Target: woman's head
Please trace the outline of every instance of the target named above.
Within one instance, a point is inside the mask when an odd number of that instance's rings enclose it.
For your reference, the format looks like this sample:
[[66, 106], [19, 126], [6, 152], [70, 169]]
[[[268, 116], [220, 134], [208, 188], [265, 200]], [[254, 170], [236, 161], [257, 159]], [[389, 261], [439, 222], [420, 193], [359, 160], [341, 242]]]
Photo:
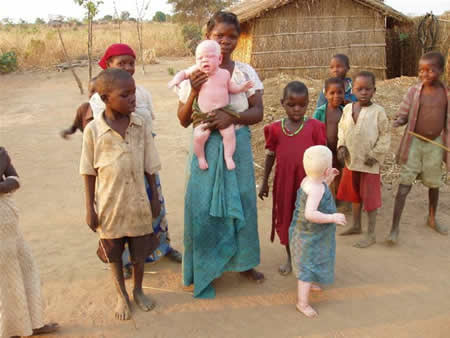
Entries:
[[308, 107], [309, 101], [309, 97], [308, 90], [305, 84], [301, 82], [297, 81], [291, 81], [284, 89], [283, 94], [283, 98], [281, 99], [281, 103], [286, 112], [287, 115], [290, 120], [297, 122], [303, 119]]
[[220, 11], [213, 15], [207, 24], [207, 31], [206, 35], [208, 39], [214, 40], [220, 44], [221, 48], [222, 55], [231, 55], [235, 48], [236, 48], [239, 37], [241, 30], [239, 21], [236, 15], [230, 12]]
[[103, 69], [112, 68], [117, 68], [122, 69], [133, 75], [135, 71], [135, 61], [136, 57], [135, 53], [131, 47], [125, 44], [113, 44], [107, 48], [103, 57], [99, 62], [99, 66]]

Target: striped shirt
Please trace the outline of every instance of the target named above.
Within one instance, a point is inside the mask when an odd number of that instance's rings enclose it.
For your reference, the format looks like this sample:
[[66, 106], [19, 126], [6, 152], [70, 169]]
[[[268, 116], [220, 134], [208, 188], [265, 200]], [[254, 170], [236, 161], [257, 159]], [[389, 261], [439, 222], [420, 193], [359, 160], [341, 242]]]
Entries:
[[[396, 120], [402, 126], [407, 124], [407, 128], [406, 128], [397, 153], [397, 163], [402, 164], [407, 162], [408, 158], [409, 150], [413, 136], [407, 132], [410, 131], [414, 132], [420, 108], [420, 96], [423, 88], [423, 84], [421, 82], [411, 87], [405, 95], [396, 116]], [[450, 147], [450, 91], [443, 85], [442, 85], [446, 91], [447, 95], [447, 111], [446, 120], [443, 133], [443, 142], [446, 147]], [[446, 151], [445, 153], [445, 160], [448, 172], [450, 170], [450, 157]]]

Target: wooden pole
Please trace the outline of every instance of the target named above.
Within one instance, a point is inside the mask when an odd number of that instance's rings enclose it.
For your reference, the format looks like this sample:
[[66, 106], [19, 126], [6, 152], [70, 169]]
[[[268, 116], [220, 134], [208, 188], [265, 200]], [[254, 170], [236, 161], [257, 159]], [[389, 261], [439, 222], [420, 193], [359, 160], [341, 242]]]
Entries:
[[68, 64], [71, 71], [80, 90], [80, 92], [83, 96], [84, 93], [82, 84], [73, 67], [71, 63], [64, 44], [61, 32], [59, 27], [57, 27], [57, 30], [59, 37], [63, 50], [66, 61]]
[[450, 149], [443, 145], [425, 137], [414, 132], [410, 131], [408, 131], [409, 134], [415, 136], [415, 137], [427, 142], [428, 142], [441, 148], [448, 152], [450, 152]]

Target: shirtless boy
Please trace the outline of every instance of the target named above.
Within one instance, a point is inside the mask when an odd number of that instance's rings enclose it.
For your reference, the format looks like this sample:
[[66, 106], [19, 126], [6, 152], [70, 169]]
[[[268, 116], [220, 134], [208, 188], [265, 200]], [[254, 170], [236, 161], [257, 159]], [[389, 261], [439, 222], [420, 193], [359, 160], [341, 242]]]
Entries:
[[[188, 69], [180, 72], [176, 74], [173, 80], [169, 82], [169, 88], [177, 85], [184, 80], [188, 79], [190, 74], [199, 69], [208, 75], [208, 81], [203, 84], [200, 90], [198, 98], [198, 108], [196, 112], [192, 115], [194, 127], [194, 152], [198, 159], [200, 169], [205, 170], [209, 168], [205, 157], [204, 147], [210, 135], [210, 130], [206, 128], [204, 123], [208, 116], [216, 110], [226, 108], [230, 103], [229, 93], [235, 94], [245, 92], [254, 86], [251, 80], [238, 84], [231, 81], [230, 73], [226, 70], [219, 67], [222, 61], [221, 49], [219, 44], [213, 40], [205, 40], [198, 45], [196, 51], [196, 64]], [[224, 156], [228, 171], [236, 168], [233, 159], [236, 143], [234, 125], [231, 125], [227, 128], [219, 130], [223, 138], [224, 150]]]
[[416, 178], [420, 175], [423, 185], [429, 188], [429, 210], [426, 224], [440, 234], [447, 235], [449, 231], [445, 225], [437, 223], [436, 217], [442, 173], [442, 160], [446, 160], [446, 169], [450, 171], [450, 158], [443, 149], [431, 143], [410, 134], [409, 132], [413, 132], [425, 138], [449, 147], [450, 107], [450, 92], [439, 79], [443, 72], [445, 62], [443, 56], [437, 52], [431, 52], [422, 56], [419, 62], [419, 77], [421, 82], [410, 88], [404, 98], [394, 123], [394, 127], [407, 125], [397, 156], [397, 161], [401, 164], [400, 183], [395, 201], [392, 228], [390, 234], [387, 239], [388, 243], [394, 245], [398, 242], [400, 220], [407, 196]]

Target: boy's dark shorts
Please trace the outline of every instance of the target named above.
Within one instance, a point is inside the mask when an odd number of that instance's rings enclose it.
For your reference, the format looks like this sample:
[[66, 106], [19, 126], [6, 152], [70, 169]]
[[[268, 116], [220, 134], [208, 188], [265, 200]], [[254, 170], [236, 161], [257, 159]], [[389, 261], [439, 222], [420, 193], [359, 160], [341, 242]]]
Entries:
[[[141, 263], [145, 262], [146, 258], [157, 249], [159, 245], [158, 237], [153, 233], [142, 236], [134, 237], [125, 237], [114, 239], [100, 239], [97, 254], [101, 261], [105, 263], [115, 263], [122, 262], [122, 256], [126, 243], [128, 243], [130, 253], [131, 263]], [[105, 253], [107, 255], [106, 259]]]

